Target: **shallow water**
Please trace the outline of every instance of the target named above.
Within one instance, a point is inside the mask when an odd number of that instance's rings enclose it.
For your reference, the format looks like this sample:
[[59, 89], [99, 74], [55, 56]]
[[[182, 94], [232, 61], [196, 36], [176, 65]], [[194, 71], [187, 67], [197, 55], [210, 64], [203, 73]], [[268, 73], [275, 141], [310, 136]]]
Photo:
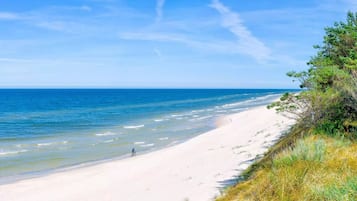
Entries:
[[138, 154], [178, 143], [214, 128], [214, 120], [224, 115], [239, 112], [258, 105], [265, 105], [278, 97], [282, 93], [289, 90], [258, 90], [254, 89], [226, 90], [194, 90], [154, 89], [150, 90], [126, 89], [80, 89], [76, 90], [62, 89], [51, 90], [43, 89], [39, 90], [0, 90], [0, 177], [18, 175], [59, 168], [81, 163], [123, 156], [130, 154], [131, 149], [135, 148]]

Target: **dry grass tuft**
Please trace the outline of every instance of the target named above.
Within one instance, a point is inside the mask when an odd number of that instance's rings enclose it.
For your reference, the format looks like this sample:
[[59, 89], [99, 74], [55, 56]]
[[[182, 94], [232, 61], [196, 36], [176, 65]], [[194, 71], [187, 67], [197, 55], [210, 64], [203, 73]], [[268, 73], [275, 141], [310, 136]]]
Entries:
[[357, 200], [357, 143], [346, 140], [323, 136], [313, 135], [297, 141], [294, 148], [288, 148], [276, 155], [268, 165], [262, 165], [252, 173], [249, 179], [229, 189], [223, 197], [217, 199], [218, 201], [249, 200], [260, 201], [267, 200], [271, 201], [310, 200], [325, 200], [342, 201]]

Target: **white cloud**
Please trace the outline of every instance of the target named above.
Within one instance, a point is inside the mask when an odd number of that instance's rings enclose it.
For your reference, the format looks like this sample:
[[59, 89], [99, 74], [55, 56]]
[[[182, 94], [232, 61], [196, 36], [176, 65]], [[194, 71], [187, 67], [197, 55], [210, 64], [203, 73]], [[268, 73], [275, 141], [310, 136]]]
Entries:
[[0, 20], [16, 20], [21, 18], [18, 14], [14, 13], [6, 12], [0, 12]]
[[35, 24], [39, 27], [45, 28], [50, 30], [61, 31], [67, 31], [68, 27], [67, 29], [67, 23], [60, 21], [50, 21], [52, 22], [46, 21], [41, 21], [43, 22], [39, 22]]
[[161, 21], [161, 20], [163, 16], [163, 7], [165, 3], [165, 0], [157, 0], [156, 7], [156, 20], [157, 22]]
[[78, 8], [83, 11], [88, 11], [88, 12], [92, 10], [92, 8], [88, 6], [84, 5]]
[[130, 40], [138, 40], [149, 41], [168, 42], [182, 42], [186, 41], [186, 38], [184, 36], [176, 34], [159, 33], [153, 32], [126, 32], [124, 33], [120, 33], [119, 36], [121, 39]]
[[134, 40], [163, 42], [167, 42], [180, 43], [192, 48], [198, 49], [202, 51], [227, 54], [242, 54], [241, 49], [237, 48], [238, 44], [235, 42], [222, 40], [212, 39], [195, 39], [187, 35], [172, 33], [148, 32], [127, 32], [125, 33], [120, 33], [119, 38], [126, 40]]
[[252, 35], [252, 34], [244, 25], [238, 13], [232, 11], [218, 0], [213, 0], [210, 6], [219, 12], [222, 18], [221, 25], [227, 29], [231, 32], [237, 37], [238, 41], [238, 47], [241, 53], [249, 55], [257, 60], [262, 61], [269, 59], [271, 53], [270, 48], [266, 47], [264, 43]]

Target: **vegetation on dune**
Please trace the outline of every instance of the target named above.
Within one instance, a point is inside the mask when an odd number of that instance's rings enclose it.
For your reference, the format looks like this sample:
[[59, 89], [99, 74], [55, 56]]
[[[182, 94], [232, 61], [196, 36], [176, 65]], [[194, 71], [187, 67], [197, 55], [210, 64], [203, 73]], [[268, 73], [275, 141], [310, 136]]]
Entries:
[[340, 22], [331, 27], [325, 29], [326, 33], [322, 46], [314, 46], [319, 51], [308, 63], [310, 66], [309, 71], [299, 72], [290, 71], [287, 75], [299, 81], [300, 81], [300, 88], [307, 89], [298, 94], [286, 94], [277, 102], [268, 107], [275, 108], [279, 111], [283, 112], [287, 112], [309, 128], [312, 127], [324, 132], [331, 133], [356, 132], [357, 106], [357, 13], [354, 14], [349, 12], [347, 16], [347, 22]]
[[236, 185], [228, 189], [224, 196], [218, 199], [219, 201], [240, 200], [357, 200], [357, 13], [348, 12], [346, 22], [339, 22], [325, 29], [325, 33], [322, 46], [315, 46], [317, 53], [308, 63], [309, 69], [303, 72], [290, 71], [287, 75], [298, 81], [303, 90], [297, 94], [285, 93], [279, 101], [268, 106], [268, 108], [274, 108], [279, 112], [296, 119], [297, 123], [290, 133], [281, 139], [276, 145], [271, 148], [261, 160], [253, 164], [241, 177], [241, 181]]
[[306, 138], [298, 140], [294, 148], [287, 149], [275, 156], [270, 165], [262, 166], [252, 175], [250, 179], [241, 183], [235, 187], [228, 190], [225, 197], [218, 199], [219, 201], [238, 200], [328, 200], [335, 201], [356, 200], [357, 196], [357, 144], [347, 140], [325, 137], [310, 136]]

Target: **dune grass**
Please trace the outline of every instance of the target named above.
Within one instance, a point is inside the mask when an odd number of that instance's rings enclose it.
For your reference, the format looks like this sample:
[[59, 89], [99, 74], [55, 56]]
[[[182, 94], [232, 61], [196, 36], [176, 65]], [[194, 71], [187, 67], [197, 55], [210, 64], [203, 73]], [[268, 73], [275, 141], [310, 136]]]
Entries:
[[313, 135], [297, 140], [293, 148], [287, 148], [274, 156], [270, 162], [265, 161], [257, 163], [254, 171], [251, 171], [249, 178], [233, 187], [227, 190], [224, 196], [217, 199], [218, 201], [247, 200], [257, 201], [262, 200], [272, 200], [286, 201], [293, 200], [321, 200], [342, 201], [357, 200], [357, 143], [346, 139], [321, 135]]

